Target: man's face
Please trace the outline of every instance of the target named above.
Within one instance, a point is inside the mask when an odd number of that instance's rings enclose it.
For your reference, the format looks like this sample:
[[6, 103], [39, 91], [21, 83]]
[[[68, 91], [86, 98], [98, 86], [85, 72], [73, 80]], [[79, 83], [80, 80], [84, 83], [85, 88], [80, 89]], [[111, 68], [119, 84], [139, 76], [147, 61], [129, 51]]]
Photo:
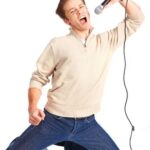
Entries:
[[80, 31], [89, 30], [91, 27], [89, 13], [85, 5], [82, 1], [83, 0], [68, 0], [64, 6], [65, 14], [66, 15], [66, 19], [63, 20], [68, 24], [74, 29]]

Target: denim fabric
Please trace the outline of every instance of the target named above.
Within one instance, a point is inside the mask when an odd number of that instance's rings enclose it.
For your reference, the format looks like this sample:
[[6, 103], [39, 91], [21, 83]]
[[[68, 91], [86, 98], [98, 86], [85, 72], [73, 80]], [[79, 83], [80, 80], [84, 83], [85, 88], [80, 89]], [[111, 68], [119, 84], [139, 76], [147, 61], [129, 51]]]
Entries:
[[[87, 149], [76, 143], [69, 141], [64, 141], [60, 143], [56, 143], [56, 145], [61, 146], [65, 147], [64, 148], [64, 150], [87, 150]], [[46, 150], [45, 148], [44, 150]], [[48, 150], [48, 149], [47, 148], [47, 150]]]
[[87, 150], [87, 149], [80, 145], [76, 143], [70, 141], [66, 141], [64, 146], [64, 150]]
[[[7, 149], [8, 150], [41, 150], [53, 144], [56, 144], [63, 141], [71, 141], [72, 143], [69, 143], [65, 142], [65, 150], [79, 150], [81, 144], [82, 148], [81, 150], [119, 150], [119, 149], [110, 137], [104, 130], [96, 121], [94, 115], [88, 117], [82, 118], [67, 118], [58, 116], [51, 114], [45, 110], [46, 118], [37, 126], [30, 125], [22, 134], [11, 143]], [[72, 144], [77, 143], [78, 145]], [[78, 148], [75, 147], [77, 146]], [[74, 148], [69, 148], [72, 147]]]

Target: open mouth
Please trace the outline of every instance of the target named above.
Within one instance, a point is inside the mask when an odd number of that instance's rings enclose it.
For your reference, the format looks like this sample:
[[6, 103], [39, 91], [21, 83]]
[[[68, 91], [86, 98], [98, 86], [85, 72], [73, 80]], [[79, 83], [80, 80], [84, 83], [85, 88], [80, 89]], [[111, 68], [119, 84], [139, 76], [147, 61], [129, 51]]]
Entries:
[[81, 23], [83, 24], [87, 22], [87, 18], [85, 17], [81, 17], [80, 20]]

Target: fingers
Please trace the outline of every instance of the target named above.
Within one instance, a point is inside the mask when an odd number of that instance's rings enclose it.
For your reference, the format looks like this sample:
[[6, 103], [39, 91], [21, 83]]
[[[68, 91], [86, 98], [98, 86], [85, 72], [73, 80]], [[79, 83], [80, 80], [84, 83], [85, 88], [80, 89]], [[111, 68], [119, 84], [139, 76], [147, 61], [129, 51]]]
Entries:
[[41, 117], [41, 118], [43, 121], [45, 117], [45, 113], [41, 110], [40, 109], [39, 113]]
[[33, 118], [29, 118], [29, 123], [30, 123], [35, 126], [39, 125], [40, 122], [36, 120]]
[[31, 124], [36, 126], [40, 124], [39, 123], [43, 120], [44, 120], [45, 116], [44, 112], [41, 110], [38, 109], [34, 110], [34, 112], [30, 113], [29, 114], [29, 121]]

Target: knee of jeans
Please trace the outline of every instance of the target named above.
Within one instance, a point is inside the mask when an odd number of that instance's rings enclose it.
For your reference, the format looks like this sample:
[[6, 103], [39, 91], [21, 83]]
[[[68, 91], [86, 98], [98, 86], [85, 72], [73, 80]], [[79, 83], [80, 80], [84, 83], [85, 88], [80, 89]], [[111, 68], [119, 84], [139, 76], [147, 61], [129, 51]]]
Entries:
[[9, 145], [6, 149], [7, 150], [11, 150], [11, 148], [15, 143], [19, 137], [16, 137]]

